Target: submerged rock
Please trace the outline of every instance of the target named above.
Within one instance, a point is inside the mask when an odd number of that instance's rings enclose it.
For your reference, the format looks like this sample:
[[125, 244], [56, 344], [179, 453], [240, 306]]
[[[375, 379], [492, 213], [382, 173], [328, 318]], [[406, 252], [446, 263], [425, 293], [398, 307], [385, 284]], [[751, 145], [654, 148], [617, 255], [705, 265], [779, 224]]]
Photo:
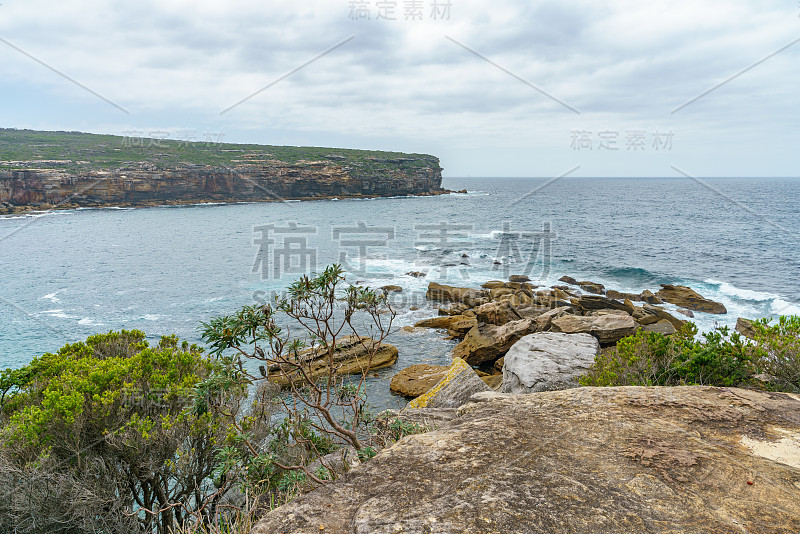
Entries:
[[582, 388], [517, 396], [485, 395], [487, 400], [460, 407], [461, 417], [440, 423], [438, 430], [405, 438], [335, 481], [270, 512], [253, 528], [253, 534], [323, 532], [327, 534], [452, 533], [520, 533], [565, 534], [616, 533], [800, 533], [800, 402], [791, 395], [695, 386], [666, 388], [656, 387]]

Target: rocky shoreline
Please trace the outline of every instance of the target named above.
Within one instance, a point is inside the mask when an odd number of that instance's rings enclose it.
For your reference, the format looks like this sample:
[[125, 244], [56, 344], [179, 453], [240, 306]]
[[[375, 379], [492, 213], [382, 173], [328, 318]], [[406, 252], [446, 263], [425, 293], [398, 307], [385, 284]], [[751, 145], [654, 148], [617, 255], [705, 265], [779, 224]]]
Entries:
[[[390, 387], [395, 393], [413, 398], [403, 410], [388, 410], [379, 417], [425, 426], [427, 432], [406, 436], [367, 462], [355, 462], [337, 479], [270, 512], [253, 527], [252, 534], [280, 532], [385, 533], [531, 532], [536, 533], [650, 532], [655, 533], [800, 532], [800, 502], [795, 498], [800, 484], [800, 395], [704, 386], [650, 387], [578, 387], [577, 377], [587, 370], [601, 350], [640, 329], [673, 336], [687, 322], [663, 308], [665, 302], [678, 306], [678, 314], [727, 313], [723, 305], [705, 298], [686, 286], [664, 285], [657, 292], [621, 293], [591, 282], [562, 277], [564, 284], [542, 289], [520, 275], [507, 281], [489, 281], [478, 289], [429, 283], [427, 299], [441, 304], [439, 315], [404, 329], [435, 328], [460, 341], [452, 350], [452, 366], [414, 365], [395, 374]], [[747, 320], [739, 319], [737, 330], [748, 336]]]

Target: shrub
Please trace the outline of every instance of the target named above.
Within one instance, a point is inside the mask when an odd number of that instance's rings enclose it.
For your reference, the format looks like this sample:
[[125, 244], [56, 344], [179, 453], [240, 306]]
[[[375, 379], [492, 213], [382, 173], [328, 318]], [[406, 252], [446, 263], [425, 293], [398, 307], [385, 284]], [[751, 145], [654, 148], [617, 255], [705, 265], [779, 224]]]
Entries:
[[754, 341], [762, 350], [761, 356], [758, 362], [759, 370], [770, 375], [773, 387], [777, 390], [800, 393], [800, 316], [780, 316], [776, 324], [770, 326], [771, 319], [762, 319], [753, 323], [755, 332]]
[[652, 386], [693, 385], [734, 386], [746, 383], [754, 375], [760, 353], [759, 349], [746, 341], [736, 332], [731, 333], [727, 327], [721, 327], [702, 335], [703, 340], [696, 340], [697, 329], [693, 323], [687, 323], [676, 335], [668, 336], [642, 330], [619, 341], [615, 347], [606, 350], [596, 357], [594, 365], [580, 380], [581, 385], [600, 386], [643, 385]]

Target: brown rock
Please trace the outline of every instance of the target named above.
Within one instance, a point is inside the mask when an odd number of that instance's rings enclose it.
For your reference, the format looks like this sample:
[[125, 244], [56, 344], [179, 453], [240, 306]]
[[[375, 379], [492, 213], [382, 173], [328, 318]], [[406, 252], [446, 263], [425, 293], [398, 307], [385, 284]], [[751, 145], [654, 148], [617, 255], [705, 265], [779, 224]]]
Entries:
[[548, 311], [539, 315], [536, 319], [535, 324], [537, 331], [545, 331], [550, 329], [552, 324], [552, 320], [567, 314], [572, 313], [572, 308], [568, 306], [563, 306]]
[[483, 288], [488, 289], [490, 289], [488, 290], [505, 287], [505, 282], [492, 280], [493, 281], [488, 281], [480, 286]]
[[453, 315], [451, 316], [443, 316], [427, 319], [418, 322], [413, 326], [417, 327], [434, 328], [445, 329], [449, 328], [452, 324], [468, 318], [462, 315]]
[[566, 276], [562, 276], [559, 280], [568, 284], [577, 286], [579, 282], [575, 279], [569, 276], [565, 275]]
[[395, 285], [386, 285], [379, 288], [385, 292], [402, 292], [403, 288], [401, 286]]
[[724, 304], [707, 299], [688, 287], [684, 286], [662, 284], [662, 289], [655, 294], [664, 301], [691, 310], [714, 314], [727, 314]]
[[614, 309], [628, 312], [628, 307], [624, 304], [612, 299], [598, 295], [583, 295], [578, 300], [578, 307], [586, 311], [591, 310]]
[[669, 313], [662, 309], [656, 306], [645, 303], [643, 306], [644, 311], [656, 316], [660, 319], [665, 319], [672, 323], [674, 327], [678, 330], [682, 329], [680, 328], [688, 321], [681, 320], [673, 316]]
[[580, 333], [588, 333], [597, 338], [601, 345], [607, 345], [615, 343], [624, 337], [634, 334], [636, 330], [636, 325], [632, 317], [628, 315], [609, 314], [600, 316], [585, 316], [563, 315], [552, 320], [551, 331], [571, 334]]
[[528, 282], [531, 280], [528, 276], [524, 275], [510, 275], [509, 277], [509, 281], [512, 282]]
[[646, 302], [650, 304], [663, 304], [663, 301], [650, 291], [645, 289], [641, 294], [639, 300]]
[[681, 308], [679, 308], [676, 310], [679, 314], [680, 313], [691, 318], [695, 317], [694, 316], [694, 313], [690, 310], [685, 309]]
[[[377, 369], [391, 366], [396, 362], [398, 355], [397, 347], [384, 343], [380, 343], [368, 337], [347, 336], [338, 340], [332, 358], [328, 356], [327, 350], [321, 347], [307, 349], [299, 353], [299, 361], [302, 361], [306, 372], [313, 380], [329, 374], [332, 364], [334, 373], [341, 375], [362, 373], [370, 369]], [[287, 364], [273, 364], [268, 367], [268, 380], [283, 387], [289, 386], [293, 380], [297, 383], [303, 380], [294, 366]]]
[[744, 336], [750, 339], [754, 339], [756, 334], [755, 328], [753, 326], [753, 321], [739, 317], [736, 324], [735, 330]]
[[642, 325], [646, 325], [654, 323], [658, 321], [659, 317], [656, 315], [648, 312], [643, 308], [639, 307], [635, 307], [635, 311], [631, 314], [635, 320], [637, 322]]
[[464, 359], [469, 365], [477, 365], [488, 361], [492, 361], [504, 355], [516, 341], [525, 335], [536, 330], [532, 319], [523, 319], [518, 321], [509, 322], [502, 326], [487, 324], [480, 324], [469, 331], [463, 340], [453, 349], [453, 356]]
[[476, 315], [477, 322], [488, 323], [497, 325], [501, 325], [521, 319], [520, 315], [514, 309], [508, 302], [491, 302], [472, 309]]
[[606, 290], [606, 297], [611, 299], [624, 300], [637, 301], [641, 301], [640, 295], [631, 293], [625, 293], [614, 290]]
[[460, 302], [471, 307], [479, 305], [488, 302], [483, 291], [468, 288], [449, 286], [432, 282], [430, 282], [425, 298], [432, 300], [456, 302]]
[[498, 390], [502, 386], [503, 380], [503, 374], [496, 374], [494, 375], [483, 376], [479, 378], [481, 378], [487, 386], [494, 390]]
[[422, 272], [416, 271], [413, 271], [405, 273], [406, 275], [411, 276], [416, 278], [425, 277], [426, 275], [427, 274]]
[[677, 331], [671, 322], [665, 319], [661, 319], [657, 321], [657, 322], [643, 326], [643, 330], [647, 331], [659, 333], [663, 335], [671, 335], [676, 333]]
[[494, 362], [493, 367], [494, 370], [502, 374], [503, 367], [505, 359], [505, 357], [500, 358]]
[[478, 320], [474, 317], [465, 317], [464, 319], [451, 323], [447, 330], [449, 335], [453, 338], [458, 339], [463, 339], [468, 332], [470, 330], [478, 324]]
[[601, 295], [605, 293], [605, 285], [588, 281], [580, 281], [576, 284], [582, 289], [587, 292], [596, 294]]
[[449, 368], [448, 366], [443, 366], [423, 364], [413, 365], [402, 370], [393, 377], [390, 384], [390, 390], [395, 393], [409, 397], [417, 397], [427, 392], [442, 379]]
[[501, 287], [502, 288], [497, 288], [489, 290], [490, 295], [492, 299], [497, 299], [504, 295], [513, 295], [513, 291], [511, 288]]
[[800, 402], [789, 395], [736, 389], [693, 386], [689, 387], [640, 387], [584, 388], [516, 396], [480, 394], [489, 401], [463, 406], [455, 420], [442, 420], [435, 431], [409, 436], [332, 482], [271, 511], [253, 527], [252, 534], [323, 532], [330, 534], [386, 534], [396, 532], [574, 534], [607, 533], [668, 534], [800, 533], [800, 501], [797, 497], [800, 480]]

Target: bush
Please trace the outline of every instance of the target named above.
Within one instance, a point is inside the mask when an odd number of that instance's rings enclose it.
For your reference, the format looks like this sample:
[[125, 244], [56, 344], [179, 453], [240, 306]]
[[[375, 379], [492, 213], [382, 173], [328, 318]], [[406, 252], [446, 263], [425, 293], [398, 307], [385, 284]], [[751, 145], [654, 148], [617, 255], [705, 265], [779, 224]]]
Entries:
[[771, 319], [762, 319], [753, 323], [753, 327], [755, 331], [754, 340], [762, 350], [758, 363], [759, 371], [768, 374], [774, 389], [796, 393], [800, 393], [800, 316], [782, 316], [778, 318], [777, 324], [770, 326]]
[[755, 373], [761, 352], [758, 347], [746, 341], [736, 332], [730, 333], [728, 327], [721, 327], [702, 335], [703, 340], [696, 340], [697, 329], [694, 324], [688, 323], [672, 337], [642, 330], [619, 341], [615, 347], [604, 351], [596, 357], [594, 365], [580, 380], [581, 385], [596, 386], [615, 386], [632, 385], [655, 386], [693, 385], [735, 386], [747, 383]]

